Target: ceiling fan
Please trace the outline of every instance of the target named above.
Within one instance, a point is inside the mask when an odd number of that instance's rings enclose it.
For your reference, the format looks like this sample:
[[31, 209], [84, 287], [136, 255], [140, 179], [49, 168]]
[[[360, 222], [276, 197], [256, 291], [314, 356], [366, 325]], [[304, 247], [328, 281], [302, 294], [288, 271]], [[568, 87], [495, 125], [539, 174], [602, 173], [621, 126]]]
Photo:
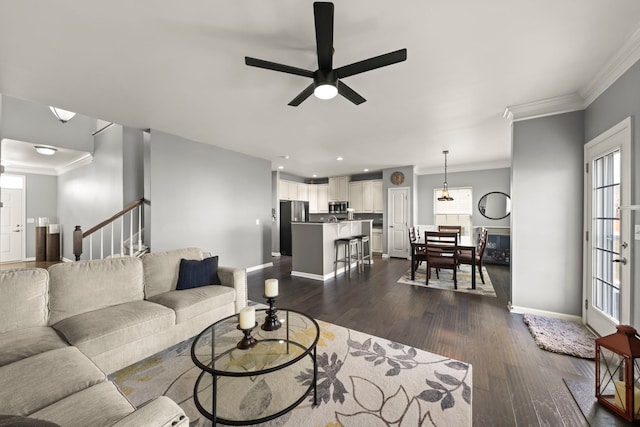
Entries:
[[312, 94], [322, 99], [329, 99], [335, 97], [338, 93], [357, 105], [367, 100], [344, 83], [341, 79], [406, 60], [407, 56], [407, 49], [399, 50], [333, 69], [332, 59], [334, 51], [333, 46], [334, 4], [329, 2], [314, 2], [314, 11], [318, 65], [318, 70], [313, 71], [245, 56], [246, 65], [312, 78], [313, 82], [291, 101], [288, 105], [293, 106], [298, 106]]

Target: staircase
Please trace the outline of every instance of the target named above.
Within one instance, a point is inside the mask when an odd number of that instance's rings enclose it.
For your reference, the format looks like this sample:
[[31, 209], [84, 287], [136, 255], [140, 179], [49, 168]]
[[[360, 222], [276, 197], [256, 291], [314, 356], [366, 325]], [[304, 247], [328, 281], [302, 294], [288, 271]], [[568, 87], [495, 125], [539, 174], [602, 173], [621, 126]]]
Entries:
[[84, 253], [88, 253], [87, 259], [100, 259], [127, 256], [140, 257], [149, 251], [148, 246], [144, 244], [143, 211], [145, 200], [140, 199], [93, 227], [84, 232], [80, 226], [76, 225], [73, 235], [73, 251], [76, 261], [79, 261]]

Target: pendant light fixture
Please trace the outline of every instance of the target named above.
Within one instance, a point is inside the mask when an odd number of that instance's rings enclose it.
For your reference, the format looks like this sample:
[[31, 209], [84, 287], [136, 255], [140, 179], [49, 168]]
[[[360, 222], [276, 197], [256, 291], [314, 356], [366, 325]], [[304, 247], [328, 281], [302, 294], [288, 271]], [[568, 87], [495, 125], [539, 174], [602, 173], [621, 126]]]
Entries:
[[55, 116], [60, 122], [65, 123], [75, 116], [76, 113], [59, 108], [51, 106], [50, 105], [50, 109]]
[[445, 176], [443, 189], [441, 195], [437, 200], [440, 201], [453, 201], [454, 199], [450, 196], [448, 191], [447, 176], [447, 155], [449, 152], [448, 150], [444, 150], [443, 153], [445, 157]]

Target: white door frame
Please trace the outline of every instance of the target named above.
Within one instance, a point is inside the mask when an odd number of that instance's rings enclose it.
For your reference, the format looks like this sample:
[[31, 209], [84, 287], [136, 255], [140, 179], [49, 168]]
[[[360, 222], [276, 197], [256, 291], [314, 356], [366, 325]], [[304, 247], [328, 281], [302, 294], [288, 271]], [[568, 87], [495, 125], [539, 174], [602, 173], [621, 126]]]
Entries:
[[389, 187], [387, 194], [387, 253], [389, 257], [399, 255], [392, 255], [391, 244], [393, 241], [392, 233], [389, 232], [392, 227], [391, 220], [392, 217], [391, 212], [392, 207], [391, 198], [391, 193], [402, 190], [406, 195], [406, 204], [405, 215], [406, 215], [403, 233], [403, 237], [405, 242], [406, 250], [404, 257], [410, 258], [407, 228], [411, 215], [411, 191], [410, 187]]
[[[631, 139], [631, 118], [629, 117], [619, 123], [587, 143], [584, 148], [585, 165], [589, 164], [590, 172], [584, 174], [584, 218], [583, 265], [583, 300], [585, 304], [583, 312], [583, 322], [593, 327], [596, 332], [607, 334], [614, 331], [615, 321], [593, 306], [591, 281], [592, 275], [592, 248], [594, 234], [592, 228], [592, 167], [590, 160], [593, 156], [602, 155], [620, 149], [621, 169], [620, 204], [624, 207], [629, 207], [632, 193], [631, 166], [632, 162]], [[621, 258], [626, 258], [628, 263], [620, 265], [620, 324], [629, 324], [632, 304], [631, 297], [631, 252], [630, 247], [633, 243], [630, 220], [630, 209], [620, 209], [620, 240], [628, 244], [627, 248], [620, 247]]]
[[[18, 178], [21, 182], [21, 188], [17, 188], [12, 186], [6, 189], [20, 189], [21, 191], [22, 212], [21, 237], [21, 252], [19, 260], [10, 260], [6, 262], [15, 262], [22, 261], [26, 260], [26, 177], [23, 175], [19, 175], [8, 173], [3, 173], [2, 176], [7, 177]], [[3, 192], [2, 181], [0, 178], [0, 192]]]

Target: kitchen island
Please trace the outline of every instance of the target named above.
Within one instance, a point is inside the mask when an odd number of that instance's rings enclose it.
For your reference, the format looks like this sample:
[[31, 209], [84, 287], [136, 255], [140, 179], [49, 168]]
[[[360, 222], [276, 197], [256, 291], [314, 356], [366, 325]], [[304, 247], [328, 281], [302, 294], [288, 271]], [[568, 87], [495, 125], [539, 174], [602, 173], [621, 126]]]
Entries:
[[[344, 220], [336, 222], [292, 222], [292, 271], [290, 275], [324, 281], [334, 278], [334, 262], [335, 256], [334, 241], [339, 238], [350, 237], [356, 235], [368, 235], [370, 239], [369, 244], [364, 245], [365, 250], [371, 257], [371, 246], [372, 220]], [[337, 258], [344, 258], [344, 251], [341, 247]], [[338, 274], [344, 273], [346, 268], [342, 267], [337, 270]], [[358, 267], [355, 258], [350, 267]]]

